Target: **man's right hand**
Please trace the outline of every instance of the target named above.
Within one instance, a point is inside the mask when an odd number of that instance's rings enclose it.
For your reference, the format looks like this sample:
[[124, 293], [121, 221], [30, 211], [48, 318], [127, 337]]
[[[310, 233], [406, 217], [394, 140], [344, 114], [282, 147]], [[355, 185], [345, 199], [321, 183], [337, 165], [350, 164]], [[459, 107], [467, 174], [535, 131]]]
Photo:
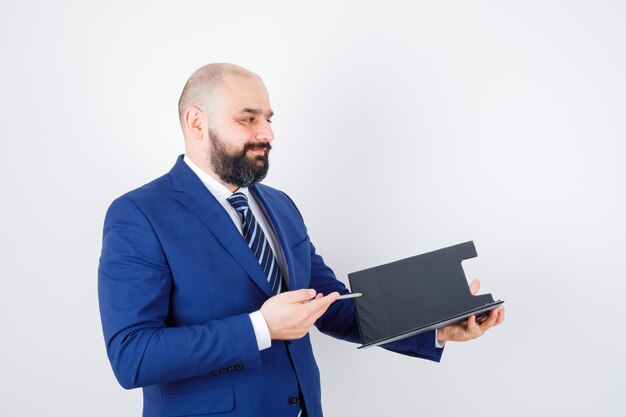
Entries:
[[272, 340], [291, 340], [298, 339], [306, 335], [314, 323], [328, 308], [339, 297], [339, 293], [334, 292], [326, 296], [311, 289], [299, 289], [301, 290], [288, 291], [269, 298], [262, 306], [260, 310], [267, 324], [270, 334]]

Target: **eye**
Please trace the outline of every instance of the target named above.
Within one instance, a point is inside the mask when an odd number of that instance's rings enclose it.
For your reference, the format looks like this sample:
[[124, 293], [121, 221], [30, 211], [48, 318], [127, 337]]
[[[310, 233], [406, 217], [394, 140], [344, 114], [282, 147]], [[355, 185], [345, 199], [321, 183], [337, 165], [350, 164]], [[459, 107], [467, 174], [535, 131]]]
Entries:
[[273, 123], [272, 122], [272, 120], [270, 119], [266, 119], [269, 124]]
[[245, 117], [247, 118], [243, 118], [242, 121], [246, 123], [250, 123], [254, 122], [254, 117]]

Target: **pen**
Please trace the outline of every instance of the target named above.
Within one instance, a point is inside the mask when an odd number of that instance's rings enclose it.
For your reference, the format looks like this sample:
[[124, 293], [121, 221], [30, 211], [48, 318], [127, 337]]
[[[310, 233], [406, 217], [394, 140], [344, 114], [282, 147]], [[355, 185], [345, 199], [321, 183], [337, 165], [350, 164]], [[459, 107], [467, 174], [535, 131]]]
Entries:
[[[347, 294], [344, 294], [337, 298], [337, 300], [348, 299], [359, 297], [363, 295], [362, 293], [351, 293]], [[301, 303], [307, 303], [315, 299], [314, 297], [313, 299], [304, 301]]]
[[354, 298], [359, 297], [363, 295], [362, 293], [348, 293], [350, 294], [345, 294], [340, 296], [337, 300]]

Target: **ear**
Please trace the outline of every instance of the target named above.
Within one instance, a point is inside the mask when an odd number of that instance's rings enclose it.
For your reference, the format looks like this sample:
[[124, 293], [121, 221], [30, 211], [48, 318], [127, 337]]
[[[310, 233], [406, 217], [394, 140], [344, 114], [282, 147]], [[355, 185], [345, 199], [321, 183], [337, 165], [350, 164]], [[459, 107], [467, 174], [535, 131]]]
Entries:
[[205, 125], [206, 118], [203, 111], [199, 108], [194, 106], [190, 106], [185, 112], [183, 121], [185, 128], [189, 133], [190, 137], [195, 139], [202, 140], [204, 133], [206, 129], [206, 123]]

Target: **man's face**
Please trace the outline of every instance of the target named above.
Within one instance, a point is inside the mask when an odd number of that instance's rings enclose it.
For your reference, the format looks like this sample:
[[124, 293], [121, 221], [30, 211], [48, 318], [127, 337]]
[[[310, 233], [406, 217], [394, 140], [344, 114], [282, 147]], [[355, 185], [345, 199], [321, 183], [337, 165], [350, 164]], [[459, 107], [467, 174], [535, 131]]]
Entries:
[[255, 77], [249, 78], [231, 76], [226, 78], [220, 88], [214, 108], [209, 115], [209, 122], [207, 155], [213, 170], [225, 183], [232, 184], [240, 187], [252, 185], [260, 181], [266, 176], [269, 166], [269, 152], [271, 148], [270, 143], [274, 138], [270, 120], [273, 114], [266, 89], [261, 80]]

